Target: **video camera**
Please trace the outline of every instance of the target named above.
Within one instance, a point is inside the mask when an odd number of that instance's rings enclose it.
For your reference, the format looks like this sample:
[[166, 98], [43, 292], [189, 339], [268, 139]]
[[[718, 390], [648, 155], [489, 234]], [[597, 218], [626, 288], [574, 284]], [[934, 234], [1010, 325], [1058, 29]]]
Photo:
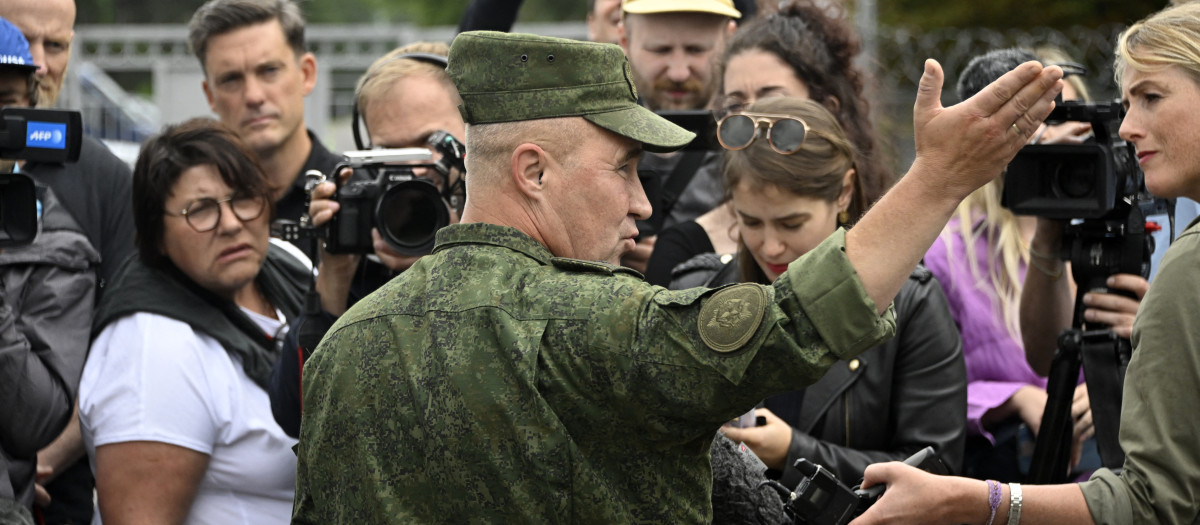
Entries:
[[[450, 205], [460, 213], [464, 200], [462, 192], [465, 169], [465, 147], [448, 132], [440, 131], [430, 136], [429, 145], [442, 155], [436, 161], [430, 149], [414, 148], [356, 151], [346, 152], [343, 163], [335, 169], [335, 174], [347, 167], [354, 171], [345, 183], [340, 182], [333, 198], [340, 203], [340, 210], [333, 217], [325, 230], [326, 248], [330, 253], [369, 253], [373, 251], [372, 228], [378, 228], [382, 237], [393, 249], [406, 256], [429, 254], [433, 246], [435, 233], [450, 222]], [[451, 184], [451, 171], [459, 172], [458, 180]], [[418, 176], [416, 170], [421, 168], [426, 171]], [[442, 182], [440, 190], [436, 178]]]
[[1132, 146], [1119, 137], [1118, 132], [1124, 112], [1119, 102], [1089, 103], [1068, 101], [1058, 104], [1046, 119], [1048, 126], [1068, 122], [1089, 122], [1094, 135], [1084, 144], [1035, 144], [1024, 146], [1009, 164], [1005, 177], [1002, 204], [1017, 215], [1032, 215], [1053, 219], [1089, 219], [1105, 217], [1119, 206], [1119, 202], [1142, 191], [1143, 175], [1137, 163]]
[[[786, 504], [798, 523], [814, 525], [844, 525], [863, 513], [880, 498], [886, 487], [882, 485], [876, 485], [868, 489], [858, 487], [850, 488], [837, 479], [830, 471], [805, 459], [801, 459], [796, 462], [795, 466], [804, 476]], [[906, 464], [939, 475], [948, 475], [949, 471], [931, 447], [928, 446], [903, 461]]]
[[[81, 147], [81, 114], [75, 111], [46, 110], [14, 107], [0, 110], [0, 159], [55, 163], [78, 161]], [[18, 173], [0, 174], [0, 248], [19, 246], [32, 243], [38, 232], [38, 217], [36, 189], [32, 179], [26, 175]]]
[[1024, 146], [1007, 168], [1002, 203], [1014, 213], [1064, 221], [1059, 258], [1071, 263], [1072, 278], [1077, 286], [1072, 326], [1060, 335], [1050, 370], [1047, 401], [1027, 481], [1041, 484], [1065, 482], [1070, 458], [1072, 431], [1071, 407], [1082, 363], [1088, 384], [1098, 451], [1104, 467], [1119, 468], [1125, 460], [1117, 437], [1125, 368], [1131, 357], [1132, 347], [1128, 339], [1118, 337], [1106, 324], [1085, 321], [1083, 295], [1089, 292], [1112, 293], [1138, 299], [1131, 291], [1108, 288], [1107, 279], [1118, 272], [1148, 277], [1154, 243], [1147, 217], [1171, 212], [1172, 206], [1162, 199], [1153, 198], [1145, 188], [1144, 174], [1137, 163], [1134, 148], [1117, 135], [1125, 112], [1118, 102], [1091, 104], [1070, 101], [1059, 104], [1047, 118], [1047, 125], [1070, 121], [1091, 123], [1093, 137], [1083, 144]]

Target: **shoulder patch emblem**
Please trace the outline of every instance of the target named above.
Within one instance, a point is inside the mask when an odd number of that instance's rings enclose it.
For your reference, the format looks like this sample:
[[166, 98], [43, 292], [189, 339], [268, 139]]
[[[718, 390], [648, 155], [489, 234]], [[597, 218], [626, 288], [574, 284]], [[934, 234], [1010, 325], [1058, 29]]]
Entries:
[[722, 353], [729, 353], [741, 348], [748, 342], [760, 325], [763, 317], [766, 300], [766, 294], [759, 285], [744, 283], [722, 289], [709, 298], [701, 309], [698, 319], [698, 331], [703, 342], [714, 351]]

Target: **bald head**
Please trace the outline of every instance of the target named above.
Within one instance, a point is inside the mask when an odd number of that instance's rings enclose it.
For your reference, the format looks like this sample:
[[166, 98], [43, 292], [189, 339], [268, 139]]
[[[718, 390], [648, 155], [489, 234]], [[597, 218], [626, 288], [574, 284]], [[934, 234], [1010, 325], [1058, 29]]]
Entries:
[[2, 0], [0, 4], [0, 16], [8, 20], [19, 28], [29, 42], [31, 54], [35, 63], [39, 66], [36, 74], [39, 79], [39, 88], [38, 104], [43, 107], [54, 105], [60, 93], [70, 57], [70, 48], [74, 35], [73, 27], [75, 22], [76, 10], [74, 0]]

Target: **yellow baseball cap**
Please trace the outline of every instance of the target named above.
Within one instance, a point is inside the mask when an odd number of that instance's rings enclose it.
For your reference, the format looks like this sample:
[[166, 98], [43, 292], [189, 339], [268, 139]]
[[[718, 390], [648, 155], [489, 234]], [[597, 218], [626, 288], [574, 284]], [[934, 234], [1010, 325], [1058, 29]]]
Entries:
[[625, 13], [640, 14], [647, 14], [681, 12], [695, 12], [708, 13], [730, 17], [736, 19], [741, 18], [741, 13], [734, 6], [732, 0], [622, 0], [622, 8]]

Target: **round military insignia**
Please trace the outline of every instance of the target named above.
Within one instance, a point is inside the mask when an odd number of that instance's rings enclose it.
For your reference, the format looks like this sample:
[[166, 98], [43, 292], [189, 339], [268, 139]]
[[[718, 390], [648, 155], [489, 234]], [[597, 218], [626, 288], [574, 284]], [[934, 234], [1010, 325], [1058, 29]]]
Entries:
[[748, 342], [760, 325], [764, 314], [764, 307], [767, 299], [765, 291], [759, 285], [744, 283], [722, 289], [709, 298], [699, 312], [698, 327], [699, 335], [706, 345], [716, 352], [727, 353], [739, 349]]

